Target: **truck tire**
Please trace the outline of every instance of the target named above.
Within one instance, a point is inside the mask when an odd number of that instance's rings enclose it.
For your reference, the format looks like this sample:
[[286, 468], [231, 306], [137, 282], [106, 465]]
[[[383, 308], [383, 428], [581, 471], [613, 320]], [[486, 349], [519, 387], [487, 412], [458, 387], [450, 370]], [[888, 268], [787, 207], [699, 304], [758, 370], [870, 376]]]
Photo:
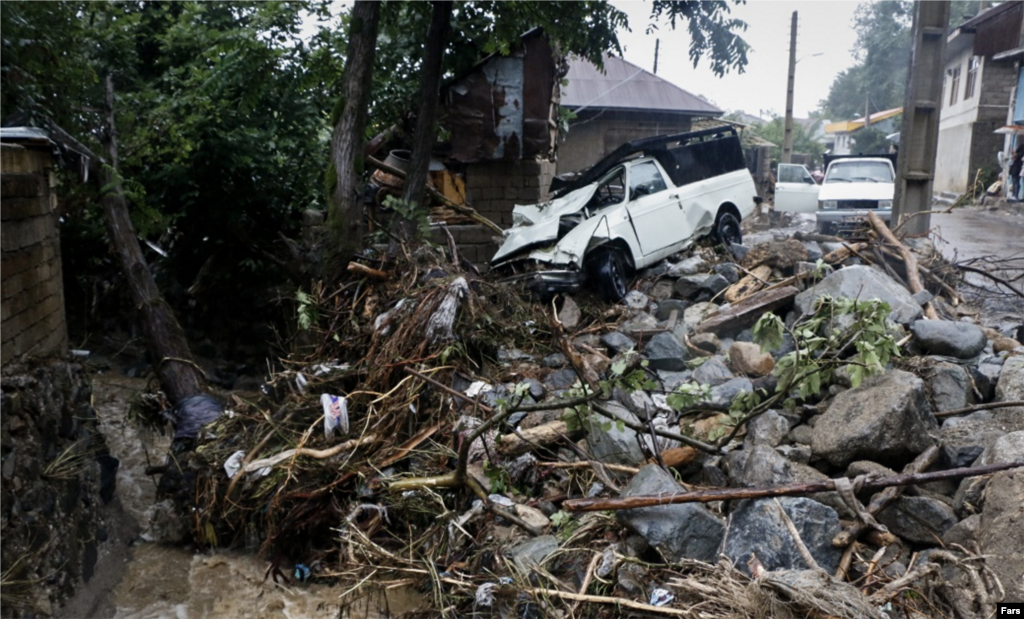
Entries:
[[620, 252], [613, 249], [601, 250], [593, 259], [591, 266], [597, 289], [604, 300], [614, 302], [621, 300], [627, 293], [627, 284], [625, 263]]
[[716, 241], [727, 246], [731, 244], [742, 244], [742, 235], [739, 221], [731, 212], [721, 212], [716, 220], [713, 235]]

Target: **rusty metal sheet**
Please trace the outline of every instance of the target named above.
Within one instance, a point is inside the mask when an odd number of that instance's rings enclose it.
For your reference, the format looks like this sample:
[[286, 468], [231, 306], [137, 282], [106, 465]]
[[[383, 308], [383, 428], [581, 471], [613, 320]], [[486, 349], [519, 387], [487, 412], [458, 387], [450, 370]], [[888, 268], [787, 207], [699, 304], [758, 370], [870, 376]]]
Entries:
[[[974, 40], [974, 54], [980, 56], [990, 56], [1017, 47], [1020, 43], [1021, 24], [1024, 13], [1024, 5], [1017, 3], [993, 15], [991, 19], [985, 19], [977, 24]], [[984, 14], [978, 16], [983, 19]]]

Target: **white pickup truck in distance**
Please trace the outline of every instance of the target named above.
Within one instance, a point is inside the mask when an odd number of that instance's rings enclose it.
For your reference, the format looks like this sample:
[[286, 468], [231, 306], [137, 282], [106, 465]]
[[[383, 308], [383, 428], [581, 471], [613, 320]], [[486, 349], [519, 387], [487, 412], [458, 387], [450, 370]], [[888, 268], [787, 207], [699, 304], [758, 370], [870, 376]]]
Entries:
[[535, 205], [516, 205], [513, 211], [513, 227], [504, 232], [504, 240], [491, 262], [493, 269], [504, 271], [515, 280], [524, 280], [540, 297], [579, 289], [585, 282], [594, 285], [607, 300], [619, 300], [627, 293], [628, 272], [647, 267], [689, 246], [695, 240], [710, 233], [720, 243], [741, 243], [740, 222], [752, 213], [760, 200], [745, 162], [740, 142], [734, 127], [720, 127], [692, 132], [642, 139], [624, 144], [575, 179], [555, 190], [553, 200]]
[[873, 211], [888, 224], [890, 220], [895, 188], [894, 155], [852, 156], [826, 157], [826, 170], [822, 184], [817, 185], [805, 167], [797, 164], [779, 164], [775, 195], [775, 210], [783, 212], [816, 212], [818, 231], [825, 234], [834, 234], [848, 231], [863, 226], [868, 212]]

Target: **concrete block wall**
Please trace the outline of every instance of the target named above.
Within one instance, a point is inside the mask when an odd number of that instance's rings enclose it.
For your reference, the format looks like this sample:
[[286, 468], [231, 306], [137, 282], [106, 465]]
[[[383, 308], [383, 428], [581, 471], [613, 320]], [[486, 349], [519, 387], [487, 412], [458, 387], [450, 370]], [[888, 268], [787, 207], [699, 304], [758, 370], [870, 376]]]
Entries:
[[55, 212], [56, 198], [52, 156], [45, 150], [31, 149], [4, 143], [0, 156], [2, 195], [0, 199], [0, 275], [0, 312], [2, 316], [2, 364], [21, 356], [42, 357], [65, 354], [67, 350], [67, 335], [64, 314], [63, 286], [59, 239]]
[[532, 204], [546, 200], [550, 197], [549, 188], [555, 173], [555, 163], [543, 160], [517, 160], [484, 162], [468, 164], [465, 173], [467, 198], [471, 206], [481, 214], [505, 229], [512, 225], [512, 208], [517, 204]]
[[978, 115], [977, 119], [983, 121], [991, 120], [999, 122], [999, 126], [1005, 126], [1012, 94], [1016, 87], [1017, 77], [1017, 72], [1012, 61], [994, 61], [990, 58], [986, 58], [983, 65]]
[[558, 145], [557, 173], [575, 172], [587, 168], [626, 142], [642, 138], [691, 131], [692, 123], [689, 117], [655, 113], [631, 114], [620, 112], [604, 112], [599, 116], [591, 118], [583, 116], [571, 125], [565, 140]]

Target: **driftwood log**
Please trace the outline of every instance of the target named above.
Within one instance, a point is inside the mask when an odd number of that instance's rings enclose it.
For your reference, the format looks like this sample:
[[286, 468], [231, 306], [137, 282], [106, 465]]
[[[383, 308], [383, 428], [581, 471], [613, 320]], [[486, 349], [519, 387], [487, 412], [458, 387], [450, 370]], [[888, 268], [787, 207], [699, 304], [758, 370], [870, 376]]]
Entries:
[[[901, 255], [904, 261], [908, 285], [912, 294], [917, 294], [925, 290], [921, 280], [918, 263], [912, 252], [897, 238], [884, 222], [880, 219], [876, 213], [868, 211], [868, 219], [873, 229], [887, 242], [895, 247]], [[928, 319], [936, 320], [939, 318], [933, 305], [929, 302], [925, 306], [925, 314]]]
[[[816, 482], [791, 484], [765, 488], [721, 488], [674, 494], [601, 499], [570, 499], [562, 503], [562, 508], [569, 512], [588, 511], [621, 510], [682, 503], [765, 498], [783, 496], [797, 496], [837, 490], [835, 482], [830, 479]], [[1009, 469], [1024, 467], [1024, 461], [1004, 463], [972, 468], [967, 467], [927, 473], [907, 474], [878, 478], [868, 476], [863, 480], [862, 489], [872, 490], [896, 486], [916, 485], [934, 481], [986, 475]]]
[[725, 331], [742, 329], [754, 323], [762, 315], [785, 306], [792, 302], [799, 290], [791, 285], [774, 289], [766, 289], [754, 294], [725, 310], [700, 323], [696, 328], [697, 333], [717, 333]]

